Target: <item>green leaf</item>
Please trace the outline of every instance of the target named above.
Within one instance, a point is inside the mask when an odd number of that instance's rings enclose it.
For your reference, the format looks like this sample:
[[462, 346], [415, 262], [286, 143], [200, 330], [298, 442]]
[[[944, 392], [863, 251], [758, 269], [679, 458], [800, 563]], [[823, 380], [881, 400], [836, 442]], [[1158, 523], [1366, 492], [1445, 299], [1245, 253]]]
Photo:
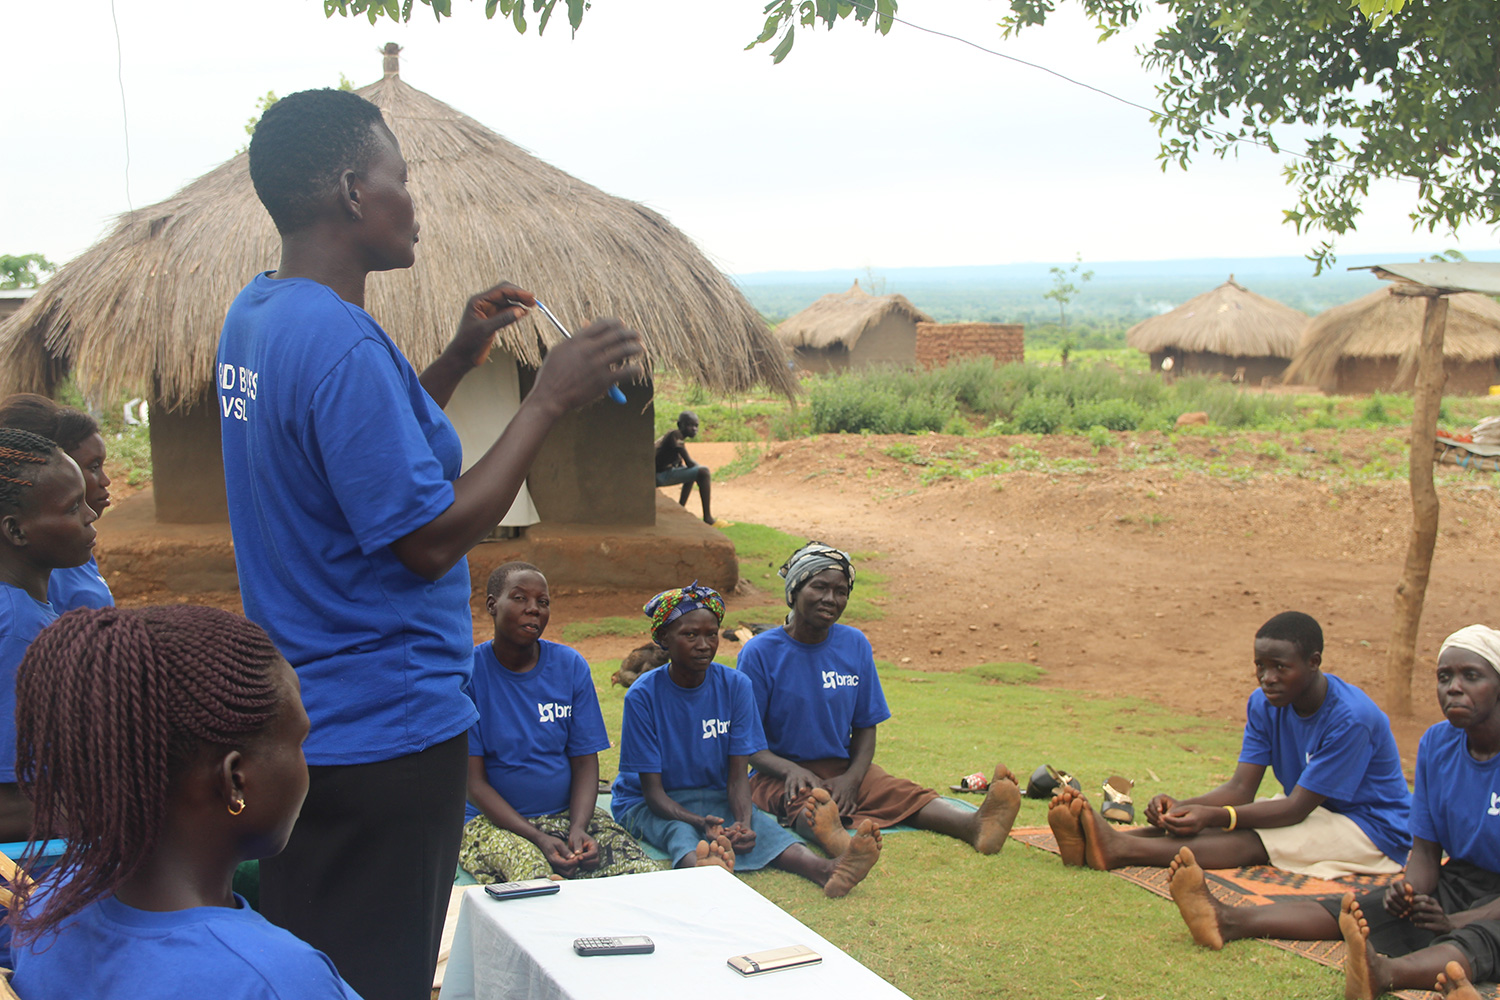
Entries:
[[518, 32], [524, 34], [527, 29], [527, 25], [525, 17], [524, 3], [520, 0], [516, 0], [511, 12], [512, 16], [512, 21]]
[[499, 0], [486, 0], [485, 11], [485, 15], [487, 19], [493, 19], [497, 10], [499, 4]]
[[796, 25], [792, 25], [787, 28], [786, 34], [781, 41], [772, 52], [773, 64], [779, 64], [791, 50], [794, 43]]
[[587, 0], [568, 0], [569, 21], [571, 29], [575, 33], [581, 25], [584, 14], [588, 6]]

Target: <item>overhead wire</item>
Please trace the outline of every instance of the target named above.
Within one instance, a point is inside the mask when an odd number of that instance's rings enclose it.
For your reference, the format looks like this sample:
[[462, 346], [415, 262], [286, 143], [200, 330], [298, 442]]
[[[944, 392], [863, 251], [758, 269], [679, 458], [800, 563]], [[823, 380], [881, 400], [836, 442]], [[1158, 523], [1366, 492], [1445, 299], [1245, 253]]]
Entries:
[[125, 195], [128, 209], [133, 213], [133, 204], [130, 193], [130, 156], [128, 114], [123, 77], [123, 53], [118, 19], [114, 0], [110, 0], [110, 7], [114, 29], [117, 52], [117, 80], [121, 99], [125, 162], [124, 167], [124, 177]]

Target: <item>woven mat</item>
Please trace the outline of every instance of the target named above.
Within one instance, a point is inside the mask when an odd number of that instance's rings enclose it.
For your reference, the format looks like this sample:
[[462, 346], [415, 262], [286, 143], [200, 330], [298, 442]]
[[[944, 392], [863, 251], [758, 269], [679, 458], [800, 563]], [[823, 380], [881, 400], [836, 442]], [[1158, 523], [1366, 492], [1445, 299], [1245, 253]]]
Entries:
[[[1215, 898], [1230, 906], [1266, 905], [1288, 897], [1338, 897], [1349, 891], [1360, 893], [1389, 884], [1396, 876], [1356, 875], [1333, 881], [1300, 875], [1268, 866], [1258, 866], [1205, 871], [1207, 885]], [[1264, 939], [1268, 944], [1310, 959], [1327, 967], [1342, 969], [1345, 947], [1342, 941], [1298, 941], [1282, 939]], [[1111, 874], [1166, 899], [1171, 899], [1166, 868], [1130, 866], [1112, 870]], [[1056, 854], [1059, 848], [1049, 827], [1012, 829], [1010, 837], [1024, 844]], [[1407, 990], [1392, 995], [1413, 1000], [1428, 1000], [1441, 994], [1420, 990]], [[1491, 984], [1478, 987], [1480, 995], [1488, 1000], [1500, 1000], [1500, 986]]]

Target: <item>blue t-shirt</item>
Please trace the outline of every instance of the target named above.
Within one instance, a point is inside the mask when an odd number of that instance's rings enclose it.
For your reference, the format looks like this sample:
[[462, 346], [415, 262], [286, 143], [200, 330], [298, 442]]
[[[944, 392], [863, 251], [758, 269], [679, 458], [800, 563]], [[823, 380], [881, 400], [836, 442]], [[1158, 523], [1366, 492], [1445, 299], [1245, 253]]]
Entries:
[[813, 645], [793, 639], [783, 627], [757, 634], [745, 644], [738, 659], [738, 670], [751, 679], [770, 751], [791, 761], [806, 761], [830, 758], [848, 758], [852, 729], [877, 726], [891, 717], [875, 666], [872, 649], [863, 633], [854, 628], [834, 623], [825, 641]]
[[[538, 817], [568, 810], [572, 777], [570, 758], [594, 754], [610, 746], [589, 667], [583, 657], [571, 648], [539, 639], [539, 660], [530, 670], [518, 674], [500, 665], [493, 652], [493, 642], [484, 642], [473, 650], [473, 673], [469, 691], [480, 715], [468, 734], [470, 756], [483, 758], [488, 782], [522, 817]], [[471, 802], [467, 807], [466, 822], [480, 813]]]
[[284, 930], [269, 923], [236, 894], [239, 908], [203, 907], [164, 912], [138, 910], [110, 897], [93, 903], [68, 920], [55, 932], [16, 948], [13, 987], [25, 1000], [133, 1000], [145, 996], [162, 1000], [357, 1000], [359, 996], [343, 981], [327, 956]]
[[1396, 744], [1388, 718], [1362, 690], [1326, 673], [1328, 685], [1325, 701], [1309, 718], [1300, 717], [1291, 706], [1273, 708], [1258, 687], [1250, 696], [1240, 762], [1270, 766], [1288, 797], [1297, 785], [1325, 797], [1323, 807], [1351, 818], [1385, 855], [1403, 863], [1410, 849], [1408, 818], [1411, 795], [1403, 774]]
[[23, 590], [8, 584], [0, 583], [0, 783], [16, 783], [16, 761], [15, 684], [18, 667], [28, 647], [42, 629], [59, 617], [51, 604], [38, 602]]
[[1500, 755], [1483, 762], [1475, 760], [1468, 751], [1465, 732], [1444, 721], [1429, 728], [1420, 739], [1416, 763], [1415, 788], [1410, 815], [1411, 836], [1438, 843], [1450, 857], [1470, 863], [1491, 872], [1500, 873]]
[[405, 357], [368, 314], [311, 279], [275, 280], [262, 273], [240, 293], [228, 312], [219, 343], [217, 377], [228, 506], [245, 615], [262, 626], [298, 673], [312, 728], [304, 748], [309, 765], [370, 763], [414, 753], [464, 732], [478, 715], [464, 691], [472, 665], [471, 583], [465, 559], [434, 583], [409, 570], [395, 555], [390, 544], [429, 522], [451, 505], [462, 459], [460, 439]]
[[113, 607], [115, 603], [111, 592], [99, 569], [96, 559], [91, 555], [88, 561], [80, 566], [53, 570], [50, 575], [48, 594], [49, 601], [58, 615], [77, 608], [90, 608], [95, 609]]
[[738, 672], [714, 662], [699, 688], [682, 688], [670, 678], [670, 667], [658, 668], [640, 676], [625, 693], [620, 748], [620, 771], [613, 785], [612, 812], [617, 821], [644, 800], [638, 773], [660, 773], [664, 791], [705, 788], [723, 790], [728, 788], [728, 756], [748, 756], [766, 748], [750, 682]]

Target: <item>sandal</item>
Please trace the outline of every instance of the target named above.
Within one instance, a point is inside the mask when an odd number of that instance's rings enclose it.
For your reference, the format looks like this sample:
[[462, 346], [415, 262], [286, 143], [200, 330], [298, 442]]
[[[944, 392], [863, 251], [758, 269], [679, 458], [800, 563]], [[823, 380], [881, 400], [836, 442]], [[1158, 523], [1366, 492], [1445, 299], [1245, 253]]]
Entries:
[[960, 779], [958, 784], [954, 784], [949, 786], [952, 791], [978, 793], [987, 791], [989, 784], [989, 778], [982, 772], [976, 772]]
[[1135, 815], [1132, 796], [1128, 793], [1135, 783], [1131, 780], [1117, 775], [1109, 777], [1102, 785], [1104, 800], [1099, 813], [1106, 819], [1116, 823], [1125, 824], [1133, 823]]
[[1049, 764], [1044, 764], [1031, 775], [1024, 794], [1029, 798], [1038, 799], [1050, 799], [1063, 785], [1081, 793], [1081, 783], [1067, 772], [1058, 770]]

